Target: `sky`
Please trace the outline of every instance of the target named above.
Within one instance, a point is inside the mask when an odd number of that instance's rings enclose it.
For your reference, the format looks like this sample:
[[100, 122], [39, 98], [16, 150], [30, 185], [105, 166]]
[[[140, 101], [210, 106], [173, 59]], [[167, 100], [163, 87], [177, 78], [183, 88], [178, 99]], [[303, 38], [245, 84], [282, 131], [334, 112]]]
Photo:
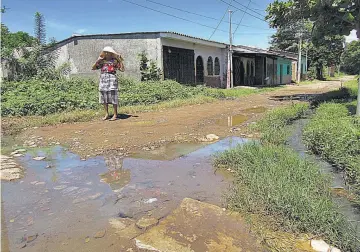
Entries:
[[[73, 34], [95, 34], [152, 31], [173, 31], [207, 39], [215, 32], [211, 40], [223, 42], [229, 42], [229, 32], [228, 13], [224, 16], [223, 22], [219, 22], [229, 7], [227, 3], [233, 2], [230, 7], [234, 12], [232, 16], [233, 32], [241, 20], [241, 26], [238, 27], [233, 39], [234, 44], [250, 45], [264, 48], [268, 46], [269, 36], [275, 32], [264, 20], [266, 6], [273, 0], [251, 0], [251, 3], [247, 0], [127, 0], [27, 0], [2, 0], [2, 4], [7, 8], [6, 13], [2, 14], [2, 22], [9, 27], [11, 32], [24, 31], [33, 34], [34, 16], [36, 10], [45, 16], [47, 38], [55, 37], [58, 41], [69, 37]], [[151, 1], [165, 5], [201, 15], [195, 15], [156, 4]], [[247, 4], [251, 10], [247, 10], [248, 14], [237, 9], [246, 10]], [[170, 14], [171, 16], [154, 11], [155, 10]], [[219, 23], [219, 28], [215, 30]], [[129, 3], [131, 2], [139, 5]]]
[[[44, 15], [46, 22], [46, 30], [47, 38], [55, 37], [57, 41], [63, 40], [74, 34], [98, 34], [151, 31], [172, 31], [203, 38], [228, 43], [229, 39], [228, 7], [231, 1], [230, 9], [234, 11], [232, 15], [232, 31], [236, 31], [233, 38], [233, 43], [264, 48], [268, 47], [269, 38], [276, 30], [270, 29], [268, 23], [264, 20], [266, 6], [274, 0], [272, 0], [167, 0], [36, 0], [2, 0], [2, 5], [8, 8], [2, 16], [2, 22], [7, 25], [11, 32], [24, 31], [33, 34], [34, 26], [34, 14], [38, 11]], [[352, 40], [354, 36], [350, 35], [347, 40]], [[153, 2], [169, 6], [174, 8], [162, 6]], [[219, 21], [224, 17], [223, 22]], [[184, 10], [180, 11], [172, 8]], [[241, 10], [246, 10], [246, 14]]]

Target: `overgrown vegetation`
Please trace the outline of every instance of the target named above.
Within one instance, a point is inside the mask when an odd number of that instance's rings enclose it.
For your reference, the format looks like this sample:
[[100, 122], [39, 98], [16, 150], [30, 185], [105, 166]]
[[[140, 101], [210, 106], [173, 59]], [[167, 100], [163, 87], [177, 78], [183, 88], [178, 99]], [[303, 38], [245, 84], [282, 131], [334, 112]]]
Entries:
[[258, 143], [248, 143], [220, 154], [215, 161], [215, 166], [219, 168], [229, 168], [235, 171], [235, 181], [228, 199], [229, 209], [264, 215], [271, 215], [277, 219], [279, 228], [285, 231], [308, 233], [322, 236], [336, 246], [348, 251], [356, 251], [355, 233], [332, 201], [329, 189], [330, 184], [328, 179], [321, 174], [318, 166], [302, 158], [295, 152], [283, 146], [267, 145], [262, 145]]
[[341, 171], [345, 171], [345, 176], [347, 181], [354, 185], [355, 189], [360, 193], [360, 120], [350, 115], [347, 107], [345, 104], [335, 103], [327, 103], [319, 106], [315, 114], [305, 128], [303, 133], [305, 141], [309, 149], [315, 153], [321, 155], [326, 160], [334, 164], [337, 169]]
[[349, 74], [359, 74], [360, 68], [360, 40], [355, 40], [345, 45], [345, 50], [342, 56], [342, 60], [343, 64], [342, 65], [342, 70]]
[[160, 69], [156, 66], [156, 62], [152, 60], [149, 60], [145, 51], [142, 51], [138, 56], [138, 57], [140, 60], [140, 65], [141, 81], [158, 81], [161, 79], [162, 73]]
[[[41, 79], [35, 78], [24, 81], [10, 82], [4, 82], [1, 90], [2, 116], [18, 116], [45, 115], [76, 110], [97, 110], [100, 106], [98, 103], [98, 79], [73, 78], [60, 78], [50, 81], [46, 78]], [[193, 87], [182, 85], [174, 81], [169, 80], [163, 81], [151, 81], [141, 82], [119, 75], [119, 98], [120, 106], [148, 105], [175, 100], [184, 100], [191, 99], [198, 96], [221, 99], [228, 97], [238, 97], [255, 93], [274, 90], [272, 89], [263, 89], [255, 90], [245, 89], [229, 90], [213, 89], [202, 86]]]
[[266, 113], [263, 119], [262, 119], [256, 124], [255, 129], [261, 132], [261, 142], [267, 144], [272, 144], [276, 145], [285, 144], [287, 138], [289, 134], [289, 129], [287, 126], [291, 124], [294, 120], [298, 119], [304, 115], [309, 109], [309, 105], [304, 103], [299, 104], [295, 104], [289, 107], [278, 108]]
[[[273, 229], [296, 233], [307, 233], [320, 236], [328, 242], [346, 251], [356, 251], [359, 245], [359, 241], [355, 236], [355, 232], [352, 226], [346, 219], [332, 200], [330, 188], [331, 184], [330, 178], [320, 172], [320, 168], [315, 164], [300, 156], [294, 151], [284, 146], [289, 134], [291, 122], [305, 115], [309, 108], [309, 104], [296, 104], [291, 106], [275, 109], [267, 113], [264, 118], [255, 125], [255, 129], [261, 132], [261, 143], [248, 143], [220, 154], [215, 161], [215, 167], [222, 169], [232, 169], [235, 178], [232, 189], [228, 195], [227, 200], [229, 208], [251, 214], [255, 214], [276, 220]], [[358, 142], [348, 150], [354, 154], [354, 146], [360, 146], [359, 131], [346, 129], [346, 122], [341, 119], [348, 116], [348, 111], [345, 106], [336, 111], [330, 108], [322, 115], [327, 118], [338, 118], [345, 130], [337, 129], [337, 135], [346, 134], [345, 139], [334, 139], [330, 141], [340, 141], [340, 146], [347, 139]], [[343, 89], [321, 99], [328, 99], [345, 95], [350, 98], [351, 90]], [[320, 132], [321, 138], [331, 139], [332, 130], [326, 134]], [[352, 159], [348, 156], [348, 160], [352, 165], [360, 160], [356, 158]], [[325, 127], [333, 127], [330, 119]], [[330, 150], [337, 146], [328, 146], [324, 143]], [[333, 150], [334, 154], [342, 152]], [[358, 170], [360, 167], [359, 163], [357, 163]], [[324, 122], [317, 125], [325, 125]], [[273, 242], [272, 246], [277, 246]]]

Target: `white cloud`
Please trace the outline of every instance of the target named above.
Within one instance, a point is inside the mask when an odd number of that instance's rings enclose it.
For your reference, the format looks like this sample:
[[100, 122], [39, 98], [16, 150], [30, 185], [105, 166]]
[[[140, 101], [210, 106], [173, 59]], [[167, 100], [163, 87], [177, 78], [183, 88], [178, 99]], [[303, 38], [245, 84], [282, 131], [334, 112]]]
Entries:
[[79, 29], [75, 31], [75, 33], [82, 34], [83, 34], [88, 30], [84, 29]]
[[352, 30], [349, 36], [345, 36], [346, 42], [348, 42], [348, 43], [352, 41], [357, 40], [356, 30]]

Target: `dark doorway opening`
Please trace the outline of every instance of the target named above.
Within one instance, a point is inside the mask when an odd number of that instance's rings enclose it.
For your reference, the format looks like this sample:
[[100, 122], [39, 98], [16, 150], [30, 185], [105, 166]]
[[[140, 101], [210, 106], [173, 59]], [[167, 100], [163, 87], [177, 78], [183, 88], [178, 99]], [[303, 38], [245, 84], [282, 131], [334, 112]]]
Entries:
[[204, 83], [204, 67], [203, 60], [201, 56], [198, 56], [196, 60], [196, 83]]
[[163, 46], [163, 59], [164, 75], [164, 79], [170, 79], [178, 81], [179, 83], [188, 84], [192, 84], [195, 82], [194, 59], [194, 50], [191, 50], [173, 47]]
[[245, 74], [244, 64], [243, 63], [239, 57], [234, 57], [233, 60], [233, 76], [234, 76], [233, 80], [234, 82], [234, 86], [240, 86], [244, 84]]

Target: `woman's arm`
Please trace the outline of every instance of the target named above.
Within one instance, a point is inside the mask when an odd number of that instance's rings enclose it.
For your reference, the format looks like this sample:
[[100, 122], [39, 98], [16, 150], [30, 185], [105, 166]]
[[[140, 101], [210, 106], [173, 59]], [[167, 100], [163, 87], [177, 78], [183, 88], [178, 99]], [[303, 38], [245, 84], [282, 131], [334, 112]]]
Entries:
[[101, 68], [103, 64], [103, 58], [101, 57], [99, 57], [92, 67], [92, 70], [96, 70]]

